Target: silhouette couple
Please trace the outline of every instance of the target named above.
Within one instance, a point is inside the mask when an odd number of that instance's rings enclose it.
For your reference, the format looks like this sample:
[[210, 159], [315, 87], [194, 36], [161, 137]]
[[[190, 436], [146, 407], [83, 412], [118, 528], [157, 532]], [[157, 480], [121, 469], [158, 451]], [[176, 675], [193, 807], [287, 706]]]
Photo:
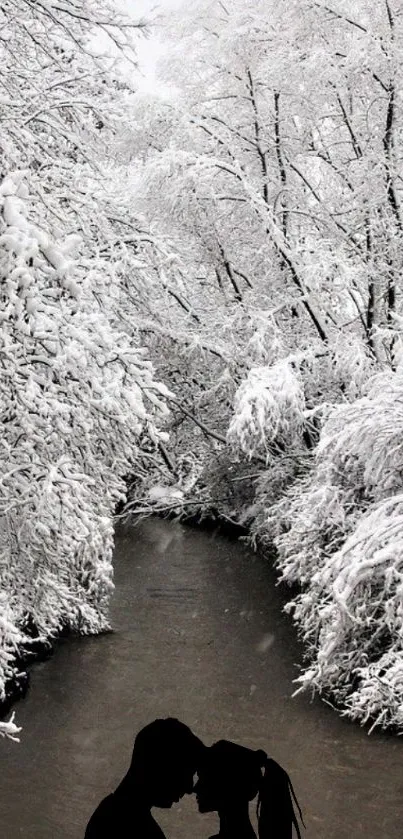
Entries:
[[[249, 818], [249, 802], [258, 795], [257, 815], [259, 839], [292, 839], [293, 824], [300, 839], [301, 834], [293, 806], [292, 793], [302, 821], [302, 816], [288, 774], [262, 750], [255, 751], [222, 739], [209, 748], [185, 725], [173, 718], [155, 720], [140, 731], [135, 740], [131, 764], [128, 771], [115, 791], [102, 800], [89, 821], [84, 839], [166, 839], [163, 832], [151, 814], [151, 807], [169, 808], [187, 793], [195, 792], [200, 813], [218, 811], [220, 823], [219, 834], [212, 839], [257, 839]], [[198, 780], [194, 786], [194, 776], [197, 771]]]

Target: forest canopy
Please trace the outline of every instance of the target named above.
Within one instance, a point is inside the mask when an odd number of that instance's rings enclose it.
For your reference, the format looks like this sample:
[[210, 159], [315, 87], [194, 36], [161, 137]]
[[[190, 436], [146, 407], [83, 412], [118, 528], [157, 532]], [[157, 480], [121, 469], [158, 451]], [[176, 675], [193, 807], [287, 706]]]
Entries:
[[[308, 0], [200, 0], [171, 11], [163, 21], [164, 47], [154, 93], [136, 87], [136, 70], [129, 71], [133, 38], [143, 25], [91, 0], [35, 3], [6, 0], [0, 12], [2, 26], [0, 236], [1, 295], [0, 356], [2, 415], [1, 548], [0, 699], [18, 667], [16, 655], [34, 639], [53, 637], [64, 628], [93, 633], [106, 626], [112, 579], [113, 516], [129, 490], [128, 511], [220, 516], [247, 528], [252, 542], [275, 553], [280, 580], [299, 587], [288, 606], [305, 646], [305, 661], [297, 686], [324, 694], [350, 719], [403, 730], [403, 616], [402, 293], [402, 164], [403, 16], [398, 0], [312, 2]], [[114, 48], [100, 56], [95, 31], [111, 38]]]

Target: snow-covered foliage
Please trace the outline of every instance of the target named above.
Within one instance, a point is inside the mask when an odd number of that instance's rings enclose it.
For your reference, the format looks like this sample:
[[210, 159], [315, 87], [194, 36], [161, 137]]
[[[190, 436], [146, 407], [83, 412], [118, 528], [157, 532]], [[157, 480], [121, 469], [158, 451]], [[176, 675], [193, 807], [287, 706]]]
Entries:
[[[373, 366], [396, 358], [396, 285], [401, 269], [398, 243], [401, 237], [400, 219], [394, 200], [401, 188], [399, 179], [385, 180], [385, 168], [392, 173], [393, 151], [387, 119], [392, 118], [395, 133], [401, 128], [386, 102], [371, 111], [378, 86], [388, 85], [398, 31], [391, 34], [388, 22], [379, 12], [372, 21], [366, 3], [362, 0], [363, 26], [353, 26], [344, 7], [339, 17], [320, 5], [307, 2], [252, 3], [236, 0], [230, 5], [202, 1], [170, 14], [166, 27], [167, 54], [161, 65], [161, 77], [172, 87], [170, 96], [134, 96], [134, 129], [122, 139], [132, 174], [131, 194], [154, 246], [152, 292], [147, 301], [148, 322], [142, 335], [163, 378], [177, 395], [172, 417], [174, 458], [196, 455], [205, 463], [199, 476], [207, 484], [219, 450], [211, 441], [230, 441], [234, 454], [265, 457], [272, 444], [299, 458], [316, 443], [320, 422], [333, 404], [359, 397]], [[269, 388], [258, 386], [256, 368], [271, 368], [273, 383]], [[382, 49], [372, 53], [372, 66], [362, 66], [362, 56], [373, 38]], [[280, 383], [285, 371], [291, 371], [288, 383]], [[192, 54], [192, 62], [183, 62], [184, 54]], [[290, 395], [293, 381], [299, 394]], [[374, 168], [375, 154], [383, 161]], [[374, 181], [368, 188], [367, 171]]]
[[[170, 443], [161, 462], [133, 488], [133, 497], [162, 505], [170, 492], [183, 492], [184, 509], [218, 512], [251, 526], [252, 540], [277, 544], [282, 578], [303, 587], [294, 612], [307, 644], [308, 666], [302, 683], [337, 697], [338, 705], [361, 721], [369, 716], [386, 725], [402, 721], [398, 713], [399, 629], [397, 622], [388, 642], [389, 612], [397, 612], [399, 582], [383, 582], [401, 571], [390, 553], [381, 553], [392, 538], [385, 521], [398, 523], [402, 475], [399, 457], [401, 332], [402, 219], [401, 106], [403, 23], [398, 1], [325, 4], [299, 0], [235, 0], [230, 4], [200, 0], [171, 13], [166, 23], [166, 54], [159, 69], [170, 95], [134, 97], [133, 131], [122, 139], [122, 148], [131, 165], [134, 206], [144, 222], [141, 250], [152, 276], [141, 337], [148, 347], [159, 376], [171, 389]], [[334, 587], [351, 566], [355, 583], [341, 589], [346, 602], [337, 600]], [[383, 656], [387, 657], [390, 692], [386, 700]], [[353, 541], [369, 527], [371, 545]], [[186, 463], [191, 477], [185, 489]]]
[[117, 503], [125, 497], [124, 479], [139, 456], [139, 438], [144, 432], [158, 442], [154, 419], [165, 414], [161, 387], [155, 383], [150, 362], [128, 336], [115, 327], [113, 265], [91, 252], [91, 243], [75, 235], [54, 236], [38, 225], [27, 173], [9, 173], [0, 185], [0, 272], [1, 276], [0, 357], [2, 436], [0, 450], [1, 487], [0, 492], [2, 590], [7, 597], [0, 675], [0, 690], [13, 671], [13, 653], [21, 640], [17, 628], [29, 620], [43, 638], [57, 633], [64, 625], [85, 632], [97, 631], [106, 625], [107, 602], [112, 586], [113, 513]]
[[[144, 450], [154, 451], [167, 437], [157, 427], [166, 415], [166, 388], [156, 382], [152, 365], [135, 332], [136, 260], [130, 237], [132, 217], [121, 218], [113, 190], [115, 171], [110, 155], [111, 143], [129, 92], [119, 79], [113, 58], [101, 58], [96, 32], [106, 34], [121, 54], [132, 46], [133, 21], [120, 19], [114, 8], [87, 0], [27, 3], [17, 0], [3, 3], [0, 10], [1, 96], [2, 120], [0, 202], [0, 410], [2, 428], [0, 454], [0, 705], [18, 668], [18, 654], [65, 629], [95, 633], [108, 625], [108, 599], [112, 589], [113, 518], [117, 503], [126, 497], [125, 479], [143, 459]], [[12, 721], [2, 724], [1, 733], [18, 734]], [[125, 325], [131, 312], [133, 325], [130, 331]], [[131, 281], [131, 298], [127, 293], [127, 276]]]
[[165, 87], [155, 94], [134, 92], [112, 58], [100, 58], [99, 33], [113, 41], [115, 53], [129, 57], [132, 27], [103, 2], [4, 2], [0, 10], [1, 106], [4, 110], [0, 196], [1, 343], [2, 477], [0, 482], [3, 620], [0, 624], [0, 688], [10, 675], [28, 623], [45, 637], [66, 625], [88, 632], [104, 627], [111, 582], [112, 513], [130, 478], [130, 509], [219, 514], [250, 526], [252, 540], [276, 544], [283, 579], [302, 588], [291, 607], [308, 649], [302, 684], [332, 695], [349, 716], [402, 726], [399, 544], [402, 500], [401, 423], [403, 183], [400, 149], [403, 139], [401, 112], [403, 22], [398, 1], [325, 4], [303, 0], [198, 0], [171, 11], [165, 25], [165, 54], [160, 70]]
[[14, 723], [15, 714], [13, 713], [8, 721], [2, 722], [0, 720], [0, 736], [7, 737], [17, 742], [19, 742], [18, 734], [23, 730]]
[[293, 445], [296, 438], [300, 439], [304, 425], [305, 396], [303, 387], [292, 367], [292, 361], [286, 358], [270, 367], [252, 368], [235, 395], [234, 404], [234, 415], [228, 430], [228, 439], [229, 443], [240, 448], [243, 453], [250, 458], [255, 454], [264, 453], [267, 458], [272, 448], [277, 447], [281, 449]]
[[307, 666], [300, 678], [301, 685], [330, 693], [351, 717], [364, 721], [371, 719], [384, 726], [395, 725], [400, 729], [403, 724], [403, 449], [403, 372], [378, 374], [369, 386], [367, 394], [350, 405], [337, 407], [324, 425], [315, 455], [316, 465], [314, 472], [302, 481], [297, 481], [288, 493], [268, 510], [265, 526], [276, 544], [282, 579], [290, 583], [298, 582], [303, 590], [289, 605], [307, 646]]

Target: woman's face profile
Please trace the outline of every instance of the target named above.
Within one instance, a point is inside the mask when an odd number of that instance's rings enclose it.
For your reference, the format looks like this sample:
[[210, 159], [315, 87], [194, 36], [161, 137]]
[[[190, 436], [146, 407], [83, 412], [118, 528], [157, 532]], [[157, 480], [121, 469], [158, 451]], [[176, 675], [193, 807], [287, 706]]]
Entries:
[[261, 776], [260, 767], [253, 752], [237, 746], [226, 741], [221, 741], [211, 747], [197, 771], [198, 779], [194, 787], [199, 812], [222, 811], [235, 806], [247, 804], [257, 795]]

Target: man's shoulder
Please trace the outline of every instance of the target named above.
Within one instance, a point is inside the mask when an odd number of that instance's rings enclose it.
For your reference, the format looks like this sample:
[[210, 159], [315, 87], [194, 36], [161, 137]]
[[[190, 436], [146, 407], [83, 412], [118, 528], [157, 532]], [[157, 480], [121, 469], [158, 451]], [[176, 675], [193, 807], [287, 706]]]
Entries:
[[162, 830], [149, 811], [141, 812], [126, 799], [111, 793], [101, 801], [91, 817], [87, 827], [84, 839], [165, 839], [165, 835]]
[[113, 792], [101, 801], [93, 813], [88, 823], [86, 830], [84, 839], [108, 839], [112, 835], [111, 831], [115, 829], [119, 815]]

